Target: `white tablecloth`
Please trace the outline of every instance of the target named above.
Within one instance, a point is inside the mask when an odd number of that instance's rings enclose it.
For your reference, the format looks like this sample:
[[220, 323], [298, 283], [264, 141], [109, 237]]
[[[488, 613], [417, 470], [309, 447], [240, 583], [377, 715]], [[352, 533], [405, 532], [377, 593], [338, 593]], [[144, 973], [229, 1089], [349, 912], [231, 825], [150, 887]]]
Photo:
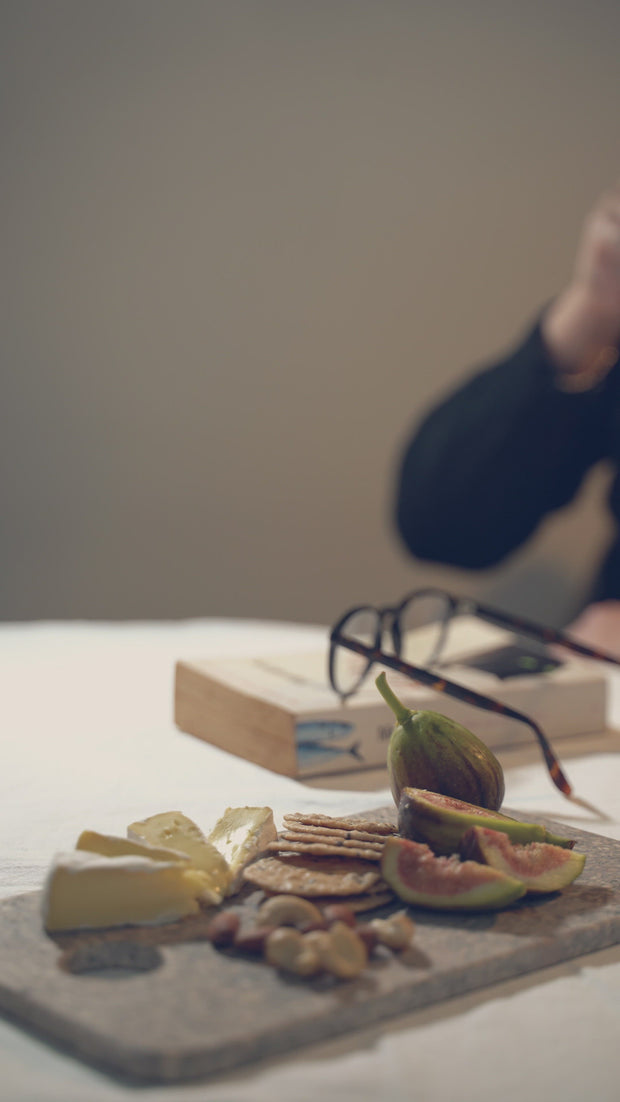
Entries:
[[[382, 775], [369, 793], [369, 778], [341, 782], [341, 788], [304, 785], [256, 767], [177, 731], [172, 718], [174, 662], [178, 659], [303, 649], [327, 638], [323, 628], [213, 620], [173, 623], [0, 625], [0, 726], [3, 742], [0, 799], [0, 896], [40, 887], [52, 854], [71, 847], [83, 827], [124, 835], [128, 821], [176, 807], [207, 828], [227, 806], [260, 803], [272, 806], [277, 817], [288, 810], [352, 811], [391, 801]], [[391, 1021], [364, 1032], [210, 1082], [179, 1087], [129, 1089], [0, 1019], [0, 1097], [7, 1102], [122, 1102], [137, 1097], [172, 1102], [250, 1102], [328, 1099], [436, 1102], [516, 1102], [546, 1100], [616, 1102], [620, 1096], [620, 948], [613, 948]], [[536, 752], [501, 755], [507, 777], [506, 805], [620, 839], [620, 741], [610, 733], [597, 740], [573, 741], [562, 757], [577, 793], [597, 810], [568, 804], [553, 788]], [[620, 680], [611, 682], [610, 723], [620, 721]]]

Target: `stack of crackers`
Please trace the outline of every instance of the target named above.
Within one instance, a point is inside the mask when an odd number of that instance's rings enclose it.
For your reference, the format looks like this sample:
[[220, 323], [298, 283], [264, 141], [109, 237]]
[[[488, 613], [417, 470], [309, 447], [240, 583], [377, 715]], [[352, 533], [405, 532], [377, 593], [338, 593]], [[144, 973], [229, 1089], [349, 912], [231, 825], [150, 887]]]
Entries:
[[310, 898], [319, 906], [342, 902], [355, 912], [370, 910], [391, 902], [395, 895], [381, 875], [380, 863], [386, 837], [398, 833], [393, 824], [352, 817], [337, 818], [321, 814], [290, 813], [283, 817], [283, 830], [267, 847], [269, 854], [255, 861], [244, 870], [244, 877], [247, 882], [269, 894], [290, 894]]

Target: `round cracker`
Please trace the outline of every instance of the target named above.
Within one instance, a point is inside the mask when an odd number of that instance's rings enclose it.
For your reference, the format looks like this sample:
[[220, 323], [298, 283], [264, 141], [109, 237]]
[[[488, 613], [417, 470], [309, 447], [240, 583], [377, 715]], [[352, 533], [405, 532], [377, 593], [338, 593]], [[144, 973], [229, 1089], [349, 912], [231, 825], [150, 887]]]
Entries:
[[382, 879], [380, 869], [372, 865], [369, 861], [346, 857], [315, 857], [292, 854], [260, 858], [245, 868], [242, 875], [246, 881], [266, 891], [307, 896], [339, 896], [358, 895], [370, 889]]
[[380, 834], [362, 830], [347, 830], [324, 825], [320, 826], [302, 823], [294, 819], [290, 821], [285, 815], [283, 820], [285, 832], [293, 832], [297, 834], [312, 835], [327, 839], [342, 839], [385, 844], [386, 833]]
[[370, 911], [386, 905], [392, 902], [395, 898], [394, 892], [388, 889], [386, 884], [386, 891], [363, 893], [357, 896], [341, 897], [328, 896], [320, 897], [313, 897], [313, 901], [320, 909], [336, 903], [344, 903], [355, 913]]
[[346, 848], [341, 844], [325, 842], [314, 842], [303, 840], [297, 841], [280, 840], [269, 842], [266, 849], [271, 852], [307, 854], [319, 857], [333, 857], [337, 859], [345, 853], [352, 858], [357, 858], [361, 860], [379, 862], [382, 856], [383, 848], [370, 848], [358, 843]]
[[397, 827], [393, 824], [383, 821], [375, 821], [353, 817], [335, 817], [320, 813], [298, 813], [289, 813], [284, 817], [285, 821], [292, 822], [297, 821], [303, 824], [319, 826], [331, 826], [338, 829], [351, 830], [362, 830], [373, 834], [388, 835], [397, 833]]
[[378, 835], [370, 841], [354, 839], [343, 835], [336, 834], [332, 831], [311, 831], [309, 827], [307, 832], [287, 829], [280, 833], [274, 841], [282, 840], [287, 841], [295, 841], [308, 843], [327, 844], [337, 847], [343, 850], [359, 848], [383, 851], [385, 844], [386, 838], [378, 839]]

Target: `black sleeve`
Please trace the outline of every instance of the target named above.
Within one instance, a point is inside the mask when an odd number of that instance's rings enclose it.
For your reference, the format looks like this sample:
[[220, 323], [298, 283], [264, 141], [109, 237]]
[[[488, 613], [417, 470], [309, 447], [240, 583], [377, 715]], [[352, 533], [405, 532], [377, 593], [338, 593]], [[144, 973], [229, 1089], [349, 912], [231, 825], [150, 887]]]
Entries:
[[552, 367], [538, 323], [521, 346], [505, 360], [475, 375], [424, 418], [403, 452], [397, 484], [396, 525], [408, 551], [421, 559], [469, 568], [483, 568], [494, 564], [524, 542], [547, 514], [572, 500], [587, 470], [607, 453], [609, 401], [605, 385], [582, 394], [564, 393], [555, 386]]

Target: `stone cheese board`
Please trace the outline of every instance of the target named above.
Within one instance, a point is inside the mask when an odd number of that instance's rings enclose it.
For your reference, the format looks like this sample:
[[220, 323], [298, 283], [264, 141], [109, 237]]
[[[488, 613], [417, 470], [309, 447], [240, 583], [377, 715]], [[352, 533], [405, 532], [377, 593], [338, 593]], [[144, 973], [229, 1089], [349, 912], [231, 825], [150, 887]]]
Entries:
[[[363, 1027], [374, 1025], [391, 1017], [620, 943], [620, 842], [540, 819], [553, 831], [576, 838], [576, 849], [586, 854], [586, 867], [578, 880], [562, 893], [521, 900], [504, 911], [466, 915], [410, 909], [417, 931], [411, 948], [400, 954], [378, 954], [356, 980], [343, 982], [324, 975], [310, 979], [283, 976], [259, 959], [217, 950], [206, 940], [161, 943], [151, 947], [150, 969], [125, 968], [74, 974], [59, 966], [63, 942], [45, 935], [41, 922], [41, 892], [29, 892], [0, 902], [0, 1010], [4, 1015], [69, 1053], [121, 1079], [138, 1083], [169, 1083], [203, 1079]], [[399, 907], [392, 905], [376, 913], [384, 914]]]

